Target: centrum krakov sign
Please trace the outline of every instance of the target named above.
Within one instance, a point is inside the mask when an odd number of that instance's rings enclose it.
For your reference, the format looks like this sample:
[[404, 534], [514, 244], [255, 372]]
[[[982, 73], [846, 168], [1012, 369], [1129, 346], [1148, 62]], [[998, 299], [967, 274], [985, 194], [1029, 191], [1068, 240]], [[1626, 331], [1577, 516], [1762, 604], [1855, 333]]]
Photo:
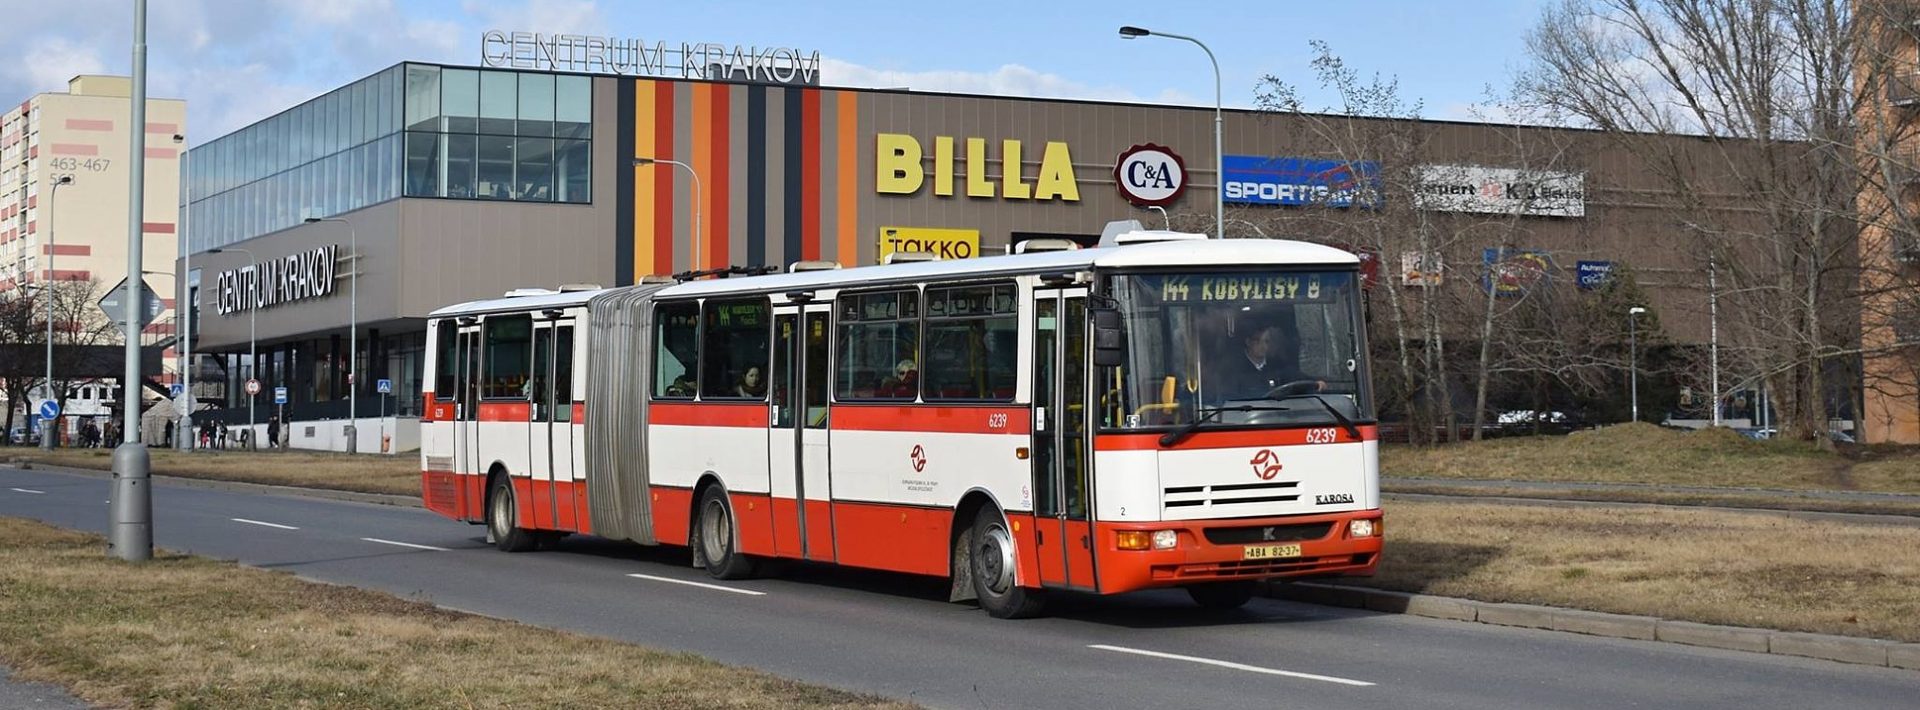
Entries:
[[296, 301], [327, 296], [335, 291], [337, 244], [311, 249], [285, 257], [256, 263], [219, 273], [216, 280], [217, 312], [224, 316]]
[[650, 45], [643, 39], [566, 34], [547, 34], [516, 31], [487, 30], [481, 37], [482, 64], [489, 67], [695, 79], [730, 80], [811, 86], [820, 84], [821, 54], [816, 50], [809, 52], [797, 48], [742, 45], [727, 46], [713, 43], [681, 43], [675, 46], [659, 40]]

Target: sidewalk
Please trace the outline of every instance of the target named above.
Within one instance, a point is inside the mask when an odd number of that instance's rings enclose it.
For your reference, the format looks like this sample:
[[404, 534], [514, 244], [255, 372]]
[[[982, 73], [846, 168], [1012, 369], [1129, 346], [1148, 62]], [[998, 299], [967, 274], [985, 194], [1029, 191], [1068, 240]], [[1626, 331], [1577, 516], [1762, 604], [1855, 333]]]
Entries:
[[91, 707], [62, 688], [52, 684], [15, 681], [10, 678], [10, 670], [4, 666], [0, 666], [0, 708], [34, 708], [86, 710]]

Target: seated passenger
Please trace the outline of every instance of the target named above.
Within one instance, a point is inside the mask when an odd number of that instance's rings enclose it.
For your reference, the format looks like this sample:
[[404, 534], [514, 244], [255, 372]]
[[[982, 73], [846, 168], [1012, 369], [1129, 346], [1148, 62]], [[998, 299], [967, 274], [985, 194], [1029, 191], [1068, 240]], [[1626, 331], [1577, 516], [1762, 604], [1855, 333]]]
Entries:
[[757, 365], [748, 368], [741, 378], [735, 389], [736, 396], [747, 398], [762, 398], [766, 391], [766, 384], [762, 376], [761, 369]]
[[906, 398], [914, 397], [917, 393], [918, 377], [917, 367], [913, 359], [903, 359], [896, 365], [893, 375], [885, 380], [881, 388], [883, 396]]

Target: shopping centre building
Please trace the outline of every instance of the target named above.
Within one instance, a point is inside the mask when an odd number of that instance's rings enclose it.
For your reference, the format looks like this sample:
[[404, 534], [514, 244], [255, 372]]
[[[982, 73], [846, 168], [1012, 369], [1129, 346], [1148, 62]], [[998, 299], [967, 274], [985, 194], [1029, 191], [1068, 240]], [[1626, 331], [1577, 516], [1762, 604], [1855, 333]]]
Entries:
[[[481, 67], [399, 64], [193, 149], [186, 193], [190, 269], [198, 286], [199, 397], [228, 405], [210, 416], [245, 422], [247, 377], [263, 382], [254, 417], [264, 422], [282, 386], [294, 445], [344, 449], [350, 327], [357, 329], [360, 417], [393, 417], [380, 427], [362, 422], [358, 450], [379, 450], [378, 432], [400, 432], [388, 448], [410, 448], [407, 417], [418, 414], [426, 314], [439, 307], [520, 288], [585, 283], [613, 286], [697, 267], [785, 265], [802, 259], [873, 265], [890, 251], [932, 251], [950, 258], [997, 253], [1035, 236], [1092, 240], [1114, 219], [1160, 225], [1162, 207], [1177, 226], [1210, 232], [1221, 183], [1227, 183], [1228, 236], [1256, 236], [1275, 214], [1316, 209], [1331, 219], [1381, 207], [1384, 155], [1357, 155], [1329, 140], [1322, 116], [1232, 110], [1224, 118], [1225, 181], [1214, 165], [1214, 110], [1205, 108], [820, 87], [817, 56], [799, 50], [717, 53], [698, 44], [649, 56], [647, 47], [614, 52], [602, 41], [488, 33]], [[1505, 220], [1560, 278], [1587, 278], [1629, 259], [1675, 341], [1706, 341], [1705, 273], [1692, 256], [1666, 247], [1680, 230], [1648, 196], [1662, 185], [1588, 132], [1460, 122], [1425, 122], [1418, 207], [1436, 222]], [[1379, 288], [1430, 286], [1437, 266], [1462, 263], [1460, 286], [1476, 281], [1486, 243], [1458, 243], [1425, 258], [1390, 248], [1380, 261]], [[1555, 145], [1551, 160], [1522, 159], [1520, 144]]]

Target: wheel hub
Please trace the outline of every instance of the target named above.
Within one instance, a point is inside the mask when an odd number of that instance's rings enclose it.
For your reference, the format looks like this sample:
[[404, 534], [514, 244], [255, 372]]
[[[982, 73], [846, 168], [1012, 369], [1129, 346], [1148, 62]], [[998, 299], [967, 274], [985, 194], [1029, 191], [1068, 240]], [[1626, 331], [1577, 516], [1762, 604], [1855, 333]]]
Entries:
[[987, 589], [997, 595], [1008, 593], [1014, 586], [1014, 569], [1013, 544], [1005, 528], [994, 524], [985, 530], [977, 546], [976, 555], [976, 570]]

